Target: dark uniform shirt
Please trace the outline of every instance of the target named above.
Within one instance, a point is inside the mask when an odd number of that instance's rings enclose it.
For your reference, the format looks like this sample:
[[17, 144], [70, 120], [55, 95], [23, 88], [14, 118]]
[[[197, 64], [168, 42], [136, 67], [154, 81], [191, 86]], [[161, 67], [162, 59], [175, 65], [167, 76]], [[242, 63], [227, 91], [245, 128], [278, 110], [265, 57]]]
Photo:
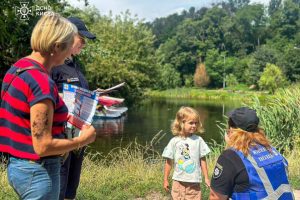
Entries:
[[63, 83], [66, 83], [74, 85], [87, 89], [89, 88], [88, 83], [80, 69], [78, 65], [75, 61], [71, 60], [66, 60], [64, 64], [53, 68], [52, 71], [51, 75], [57, 86], [60, 93], [63, 91]]
[[233, 150], [229, 149], [223, 152], [218, 159], [217, 163], [214, 169], [211, 181], [211, 188], [215, 191], [221, 194], [226, 195], [230, 197], [231, 196], [233, 192], [242, 192], [246, 190], [249, 186], [249, 179], [245, 166], [240, 158]]

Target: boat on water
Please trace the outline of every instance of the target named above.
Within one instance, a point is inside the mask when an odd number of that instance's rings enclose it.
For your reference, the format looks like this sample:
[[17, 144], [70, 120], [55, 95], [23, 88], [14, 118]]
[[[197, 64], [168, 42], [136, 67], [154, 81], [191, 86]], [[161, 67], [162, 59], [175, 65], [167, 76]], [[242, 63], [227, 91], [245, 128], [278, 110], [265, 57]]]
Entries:
[[127, 112], [128, 108], [126, 107], [122, 107], [108, 106], [102, 106], [104, 107], [100, 110], [97, 110], [94, 116], [94, 119], [105, 118], [107, 119], [118, 118], [122, 116]]
[[101, 105], [107, 106], [109, 107], [114, 105], [118, 105], [124, 102], [124, 99], [123, 98], [119, 98], [113, 97], [102, 95], [103, 96], [99, 96], [98, 99], [98, 103]]
[[[118, 98], [105, 95], [100, 95], [98, 98], [98, 107], [94, 116], [94, 118], [95, 120], [100, 119], [112, 119], [119, 118], [124, 115], [127, 112], [128, 108], [124, 106], [120, 106], [124, 101], [126, 99], [122, 98]], [[116, 86], [117, 88], [122, 86], [126, 83], [123, 83]]]

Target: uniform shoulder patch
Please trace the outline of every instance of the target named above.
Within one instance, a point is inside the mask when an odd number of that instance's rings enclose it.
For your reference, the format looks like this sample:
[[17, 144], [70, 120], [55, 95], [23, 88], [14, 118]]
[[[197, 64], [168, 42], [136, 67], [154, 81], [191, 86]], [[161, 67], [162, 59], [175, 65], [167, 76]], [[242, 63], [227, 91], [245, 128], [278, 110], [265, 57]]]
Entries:
[[213, 172], [213, 176], [211, 176], [215, 179], [219, 178], [221, 175], [223, 171], [223, 166], [221, 166], [218, 162], [215, 167]]

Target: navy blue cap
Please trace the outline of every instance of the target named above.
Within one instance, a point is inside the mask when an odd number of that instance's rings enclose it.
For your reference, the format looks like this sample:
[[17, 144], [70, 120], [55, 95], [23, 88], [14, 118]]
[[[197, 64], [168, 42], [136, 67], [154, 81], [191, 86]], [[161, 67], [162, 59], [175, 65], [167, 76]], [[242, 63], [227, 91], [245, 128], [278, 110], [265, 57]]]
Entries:
[[96, 39], [96, 36], [88, 31], [88, 30], [85, 25], [83, 21], [76, 17], [69, 17], [68, 20], [76, 26], [78, 30], [78, 33], [83, 36], [89, 39]]
[[236, 128], [240, 128], [248, 132], [256, 132], [258, 128], [259, 120], [259, 119], [257, 116], [256, 111], [247, 107], [242, 107], [234, 110], [229, 113], [228, 116], [232, 121], [236, 127]]

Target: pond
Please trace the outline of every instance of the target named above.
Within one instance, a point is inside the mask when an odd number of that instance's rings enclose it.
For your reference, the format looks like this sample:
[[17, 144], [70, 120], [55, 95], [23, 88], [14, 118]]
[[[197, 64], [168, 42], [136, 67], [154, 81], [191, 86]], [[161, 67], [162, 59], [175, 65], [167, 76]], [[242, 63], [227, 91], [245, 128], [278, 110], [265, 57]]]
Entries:
[[130, 143], [135, 141], [143, 145], [150, 142], [158, 133], [161, 138], [159, 141], [155, 140], [156, 142], [154, 146], [157, 151], [162, 152], [168, 142], [173, 136], [170, 130], [171, 124], [175, 117], [175, 115], [181, 106], [190, 106], [196, 109], [200, 114], [202, 123], [206, 132], [201, 135], [205, 141], [209, 141], [212, 139], [219, 143], [223, 140], [219, 129], [217, 126], [217, 121], [224, 121], [224, 114], [237, 107], [241, 106], [241, 102], [237, 101], [214, 101], [192, 100], [187, 100], [179, 99], [181, 100], [152, 99], [145, 102], [140, 106], [135, 108], [129, 108], [127, 115], [117, 119], [102, 120], [98, 120], [93, 123], [97, 131], [97, 139], [91, 146], [92, 150], [96, 150], [103, 153], [105, 156], [111, 149], [122, 146], [125, 146]]

